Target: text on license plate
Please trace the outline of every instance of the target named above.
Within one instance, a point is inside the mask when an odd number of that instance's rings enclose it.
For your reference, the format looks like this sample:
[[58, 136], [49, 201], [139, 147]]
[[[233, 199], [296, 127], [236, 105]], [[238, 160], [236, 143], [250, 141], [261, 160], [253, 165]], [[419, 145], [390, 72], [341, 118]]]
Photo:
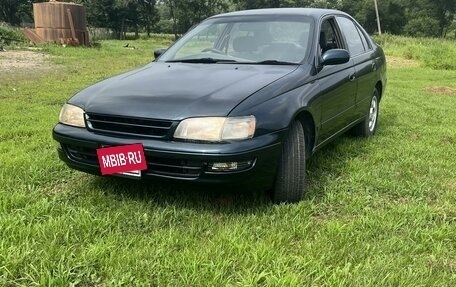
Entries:
[[109, 147], [104, 147], [97, 149], [97, 154], [100, 167], [102, 175], [117, 174], [122, 174], [128, 176], [141, 177], [141, 170], [146, 170], [147, 168], [146, 160], [144, 154], [144, 149], [141, 143], [121, 146]]

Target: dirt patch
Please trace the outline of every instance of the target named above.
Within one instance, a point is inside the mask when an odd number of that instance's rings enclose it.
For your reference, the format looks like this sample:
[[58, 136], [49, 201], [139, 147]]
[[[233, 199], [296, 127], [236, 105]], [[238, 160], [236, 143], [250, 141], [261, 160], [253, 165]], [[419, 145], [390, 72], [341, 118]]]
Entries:
[[5, 52], [0, 52], [0, 69], [3, 75], [5, 75], [28, 74], [40, 73], [51, 68], [51, 64], [47, 61], [50, 56], [43, 53], [32, 51], [7, 51]]
[[420, 63], [419, 62], [419, 61], [407, 59], [400, 57], [388, 56], [386, 57], [387, 65], [390, 68], [407, 68], [418, 67]]
[[434, 86], [432, 87], [428, 87], [424, 89], [425, 92], [438, 95], [456, 95], [456, 88], [449, 87], [443, 86]]
[[443, 138], [442, 136], [442, 141], [444, 144], [448, 144], [450, 145], [454, 143], [454, 141], [452, 137], [448, 136], [444, 136]]
[[420, 139], [420, 135], [416, 134], [412, 134], [410, 137], [410, 140], [415, 141], [419, 140]]

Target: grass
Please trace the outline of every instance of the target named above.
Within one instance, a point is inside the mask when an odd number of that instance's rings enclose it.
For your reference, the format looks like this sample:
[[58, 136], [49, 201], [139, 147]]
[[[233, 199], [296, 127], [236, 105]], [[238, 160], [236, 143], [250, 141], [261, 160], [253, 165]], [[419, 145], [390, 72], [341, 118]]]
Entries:
[[393, 36], [389, 34], [384, 34], [380, 36], [376, 36], [376, 41], [382, 45], [388, 51], [390, 55], [395, 56], [403, 57], [406, 59], [417, 60], [421, 62], [422, 66], [434, 69], [456, 70], [456, 57], [455, 40], [444, 39], [440, 38], [417, 38]]
[[26, 42], [24, 37], [21, 32], [19, 28], [15, 27], [12, 27], [5, 23], [1, 22], [0, 23], [0, 46], [4, 46], [14, 44], [21, 44]]
[[[273, 206], [263, 193], [155, 182], [140, 183], [114, 178], [100, 178], [70, 170], [57, 159], [51, 132], [63, 103], [74, 93], [95, 81], [146, 63], [151, 59], [153, 49], [170, 44], [162, 39], [129, 42], [138, 49], [122, 48], [126, 42], [106, 41], [98, 48], [45, 47], [45, 52], [51, 55], [52, 69], [38, 75], [20, 73], [14, 80], [0, 80], [0, 286], [454, 286], [456, 281], [456, 163], [455, 94], [434, 94], [425, 89], [434, 86], [455, 87], [456, 70], [431, 68], [426, 65], [390, 67], [388, 87], [382, 103], [378, 134], [368, 141], [344, 136], [317, 153], [308, 163], [308, 190], [305, 200], [298, 204]], [[394, 57], [403, 56], [402, 46], [385, 43], [386, 52]], [[404, 38], [391, 38], [391, 41], [404, 41]]]

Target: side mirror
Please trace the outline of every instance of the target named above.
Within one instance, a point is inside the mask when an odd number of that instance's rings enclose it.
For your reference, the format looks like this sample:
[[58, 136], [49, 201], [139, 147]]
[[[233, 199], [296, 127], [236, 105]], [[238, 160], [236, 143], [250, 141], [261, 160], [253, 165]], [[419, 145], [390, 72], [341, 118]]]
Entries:
[[348, 51], [344, 49], [333, 49], [326, 51], [322, 56], [322, 64], [323, 66], [328, 65], [337, 65], [347, 63], [350, 59], [350, 55]]
[[154, 58], [155, 60], [159, 58], [167, 49], [165, 48], [160, 48], [155, 50], [154, 51]]

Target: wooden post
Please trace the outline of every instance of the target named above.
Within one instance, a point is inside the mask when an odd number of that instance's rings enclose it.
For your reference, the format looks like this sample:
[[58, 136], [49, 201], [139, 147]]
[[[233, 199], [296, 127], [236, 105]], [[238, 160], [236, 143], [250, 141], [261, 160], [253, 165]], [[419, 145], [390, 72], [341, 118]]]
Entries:
[[74, 25], [72, 14], [70, 9], [68, 7], [67, 12], [67, 13], [69, 21], [71, 31], [72, 35], [72, 42], [77, 45], [79, 44], [79, 40], [76, 37], [76, 35]]
[[377, 0], [374, 0], [375, 8], [376, 16], [377, 20], [378, 32], [380, 36], [382, 34], [380, 22], [379, 13], [378, 9]]

